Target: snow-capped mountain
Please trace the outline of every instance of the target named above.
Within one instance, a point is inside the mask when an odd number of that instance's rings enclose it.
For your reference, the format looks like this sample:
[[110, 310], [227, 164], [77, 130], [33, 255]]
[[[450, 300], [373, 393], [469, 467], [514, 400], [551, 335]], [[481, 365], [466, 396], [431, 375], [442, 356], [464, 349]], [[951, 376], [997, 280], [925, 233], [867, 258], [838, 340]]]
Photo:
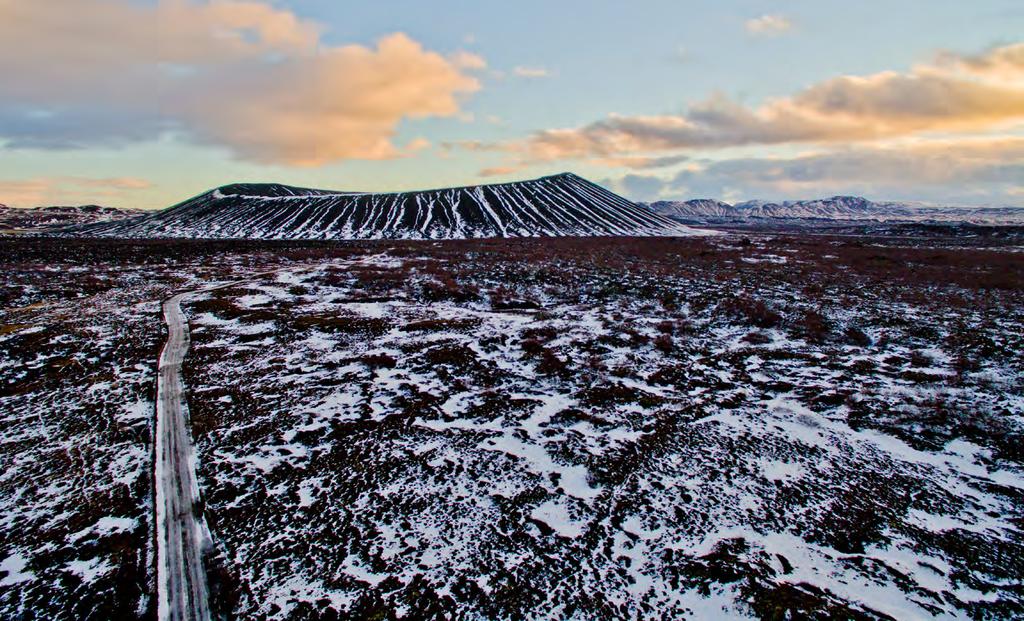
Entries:
[[782, 219], [803, 219], [929, 222], [960, 222], [1001, 225], [1014, 224], [1024, 224], [1024, 208], [1012, 207], [946, 207], [903, 202], [876, 202], [855, 196], [834, 196], [829, 198], [775, 202], [755, 200], [747, 201], [733, 205], [713, 199], [699, 199], [684, 201], [659, 201], [646, 205], [657, 213], [679, 219], [750, 219], [759, 218]]
[[687, 201], [661, 201], [650, 204], [649, 207], [658, 213], [671, 217], [704, 216], [729, 217], [734, 215], [735, 210], [732, 205], [715, 199], [695, 199]]
[[137, 216], [144, 212], [139, 210], [115, 208], [94, 205], [72, 206], [51, 206], [31, 208], [15, 208], [0, 204], [0, 229], [28, 229], [32, 230], [47, 229], [98, 222], [109, 222]]
[[637, 205], [574, 174], [567, 173], [521, 182], [410, 192], [388, 193], [339, 192], [299, 188], [275, 184], [237, 184], [221, 187], [159, 212], [122, 222], [75, 228], [74, 234], [111, 237], [131, 237], [293, 239], [422, 239], [560, 236], [643, 236], [686, 235], [694, 232], [675, 221]]

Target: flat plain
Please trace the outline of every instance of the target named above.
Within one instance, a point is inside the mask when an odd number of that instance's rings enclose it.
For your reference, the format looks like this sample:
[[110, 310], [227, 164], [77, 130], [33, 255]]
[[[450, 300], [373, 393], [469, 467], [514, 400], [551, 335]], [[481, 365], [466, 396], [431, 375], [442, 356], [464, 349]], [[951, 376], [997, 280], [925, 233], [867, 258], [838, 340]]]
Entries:
[[0, 459], [0, 615], [6, 618], [144, 618], [153, 613], [152, 433], [157, 355], [165, 336], [159, 303], [177, 292], [229, 285], [185, 298], [193, 342], [182, 366], [204, 511], [217, 548], [208, 560], [212, 605], [221, 613], [252, 619], [616, 617], [1010, 618], [1024, 614], [1024, 453], [1024, 260], [1014, 245], [940, 237], [912, 239], [746, 232], [707, 237], [320, 243], [0, 239], [0, 414], [5, 430]]

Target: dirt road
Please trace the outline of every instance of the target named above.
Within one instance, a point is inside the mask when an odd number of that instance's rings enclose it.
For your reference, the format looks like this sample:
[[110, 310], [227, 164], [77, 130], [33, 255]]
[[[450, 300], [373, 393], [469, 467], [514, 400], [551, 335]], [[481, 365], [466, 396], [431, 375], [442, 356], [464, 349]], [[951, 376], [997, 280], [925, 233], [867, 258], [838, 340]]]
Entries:
[[209, 596], [203, 557], [211, 542], [207, 526], [198, 507], [200, 498], [189, 428], [189, 413], [182, 395], [181, 364], [189, 345], [188, 324], [179, 304], [188, 293], [182, 293], [163, 302], [163, 316], [168, 328], [168, 337], [160, 356], [157, 391], [155, 481], [156, 494], [158, 618], [162, 621], [205, 621], [210, 619]]

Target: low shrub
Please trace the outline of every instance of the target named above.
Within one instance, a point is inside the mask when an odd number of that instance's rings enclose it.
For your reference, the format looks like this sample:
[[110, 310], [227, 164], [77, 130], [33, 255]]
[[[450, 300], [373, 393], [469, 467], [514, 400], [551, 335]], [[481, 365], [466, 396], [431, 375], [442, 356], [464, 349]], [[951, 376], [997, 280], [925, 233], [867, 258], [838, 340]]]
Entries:
[[540, 362], [538, 363], [537, 370], [544, 375], [559, 376], [564, 376], [568, 374], [569, 368], [568, 363], [548, 348], [544, 348], [540, 355]]
[[397, 361], [393, 356], [386, 354], [369, 354], [362, 357], [360, 361], [371, 369], [386, 368], [393, 368], [397, 365]]
[[491, 305], [492, 309], [497, 311], [514, 310], [536, 310], [541, 307], [538, 302], [529, 298], [517, 296], [511, 291], [505, 287], [499, 287], [491, 293]]
[[744, 321], [749, 325], [762, 328], [772, 328], [778, 326], [781, 322], [782, 318], [780, 314], [760, 300], [744, 296], [726, 299], [719, 306], [719, 311], [735, 319]]
[[421, 289], [422, 296], [425, 300], [433, 302], [447, 301], [462, 302], [472, 302], [480, 299], [480, 290], [474, 285], [459, 285], [452, 277], [445, 275], [423, 282]]
[[763, 345], [771, 342], [771, 338], [761, 332], [754, 331], [747, 334], [742, 340], [747, 343], [754, 345]]
[[431, 319], [411, 322], [400, 328], [403, 332], [430, 332], [453, 331], [461, 330], [474, 327], [479, 323], [477, 320], [469, 319]]
[[849, 326], [844, 333], [844, 339], [849, 343], [861, 347], [866, 347], [870, 346], [872, 342], [869, 336], [861, 329], [855, 326]]
[[796, 323], [797, 330], [800, 335], [810, 342], [815, 343], [823, 343], [828, 337], [832, 330], [831, 325], [827, 318], [819, 312], [815, 310], [807, 310], [802, 314], [800, 318]]
[[535, 338], [526, 338], [521, 341], [521, 348], [527, 355], [534, 356], [542, 354], [546, 349], [542, 342]]

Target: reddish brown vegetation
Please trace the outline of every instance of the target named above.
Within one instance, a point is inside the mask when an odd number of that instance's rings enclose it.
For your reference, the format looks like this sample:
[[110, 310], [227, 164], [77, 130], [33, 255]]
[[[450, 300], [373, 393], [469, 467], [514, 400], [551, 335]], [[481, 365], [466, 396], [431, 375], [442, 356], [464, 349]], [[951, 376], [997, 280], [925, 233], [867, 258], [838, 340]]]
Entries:
[[372, 354], [363, 356], [360, 361], [372, 369], [383, 368], [394, 368], [397, 363], [396, 359], [392, 356], [387, 354]]
[[433, 302], [445, 301], [460, 302], [466, 302], [478, 300], [480, 296], [479, 288], [469, 285], [460, 285], [449, 275], [441, 275], [432, 280], [425, 281], [422, 285], [422, 295], [425, 300]]
[[828, 319], [820, 312], [816, 310], [805, 310], [795, 325], [798, 334], [810, 342], [819, 344], [825, 342], [831, 332], [831, 325]]
[[847, 342], [860, 347], [866, 347], [871, 345], [871, 338], [861, 329], [854, 326], [849, 326], [844, 333], [844, 336]]
[[429, 332], [454, 331], [470, 329], [479, 322], [472, 320], [436, 319], [411, 322], [403, 326], [401, 330], [407, 332]]
[[719, 306], [719, 310], [724, 314], [743, 321], [749, 325], [762, 328], [773, 328], [780, 324], [782, 318], [780, 314], [766, 305], [763, 301], [744, 296], [740, 296], [725, 300]]
[[540, 304], [536, 301], [527, 297], [517, 296], [515, 292], [504, 286], [499, 286], [491, 295], [491, 307], [495, 310], [503, 311], [508, 310], [535, 310], [540, 308]]

